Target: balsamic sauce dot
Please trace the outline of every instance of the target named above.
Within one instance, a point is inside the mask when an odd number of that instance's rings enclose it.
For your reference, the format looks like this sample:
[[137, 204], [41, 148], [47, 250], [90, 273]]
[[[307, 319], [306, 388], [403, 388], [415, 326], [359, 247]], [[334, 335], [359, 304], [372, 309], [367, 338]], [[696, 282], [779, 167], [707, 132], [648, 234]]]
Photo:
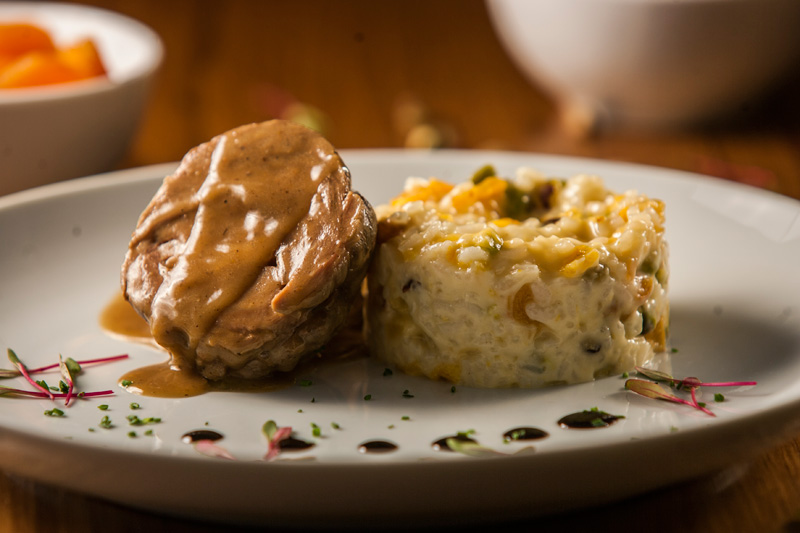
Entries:
[[289, 437], [279, 441], [279, 447], [281, 451], [302, 451], [313, 447], [314, 443], [301, 440], [294, 437]]
[[195, 430], [185, 433], [181, 438], [182, 442], [189, 444], [203, 440], [216, 441], [221, 440], [224, 436], [220, 433], [215, 431], [204, 429], [199, 430]]
[[397, 445], [391, 442], [380, 440], [372, 440], [361, 443], [358, 447], [358, 451], [361, 453], [385, 453], [392, 452], [398, 449]]
[[618, 420], [625, 417], [610, 414], [599, 410], [584, 410], [584, 411], [572, 413], [561, 418], [558, 423], [562, 428], [581, 429], [592, 429], [606, 427], [614, 423]]
[[541, 429], [532, 427], [518, 427], [507, 431], [502, 435], [505, 441], [536, 440], [545, 438], [549, 436], [547, 432]]

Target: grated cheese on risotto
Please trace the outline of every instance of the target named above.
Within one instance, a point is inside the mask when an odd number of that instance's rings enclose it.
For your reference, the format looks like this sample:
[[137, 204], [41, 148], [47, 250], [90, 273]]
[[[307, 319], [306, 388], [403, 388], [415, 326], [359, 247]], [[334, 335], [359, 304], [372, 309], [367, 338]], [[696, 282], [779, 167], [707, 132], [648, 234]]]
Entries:
[[579, 175], [566, 180], [548, 178], [530, 169], [520, 169], [512, 180], [499, 177], [491, 166], [480, 169], [470, 180], [455, 186], [438, 180], [409, 178], [403, 192], [389, 204], [375, 208], [379, 219], [378, 247], [368, 278], [368, 296], [364, 323], [372, 355], [408, 373], [475, 387], [536, 387], [583, 382], [633, 369], [651, 360], [656, 352], [665, 351], [669, 319], [667, 246], [664, 236], [664, 203], [631, 191], [617, 194], [607, 190], [599, 176]]

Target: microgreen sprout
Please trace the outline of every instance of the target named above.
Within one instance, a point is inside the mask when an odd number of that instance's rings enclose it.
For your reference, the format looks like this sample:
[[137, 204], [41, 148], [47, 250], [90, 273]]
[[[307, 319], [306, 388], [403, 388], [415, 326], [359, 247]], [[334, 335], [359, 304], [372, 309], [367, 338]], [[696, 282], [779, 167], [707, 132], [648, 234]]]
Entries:
[[12, 349], [8, 348], [7, 351], [8, 358], [22, 376], [35, 388], [41, 392], [45, 393], [47, 397], [53, 400], [54, 396], [47, 387], [42, 386], [31, 378], [27, 368]]
[[57, 408], [53, 408], [53, 409], [43, 411], [45, 416], [54, 417], [64, 417], [65, 415], [64, 411], [61, 410]]
[[98, 409], [101, 410], [105, 411], [109, 409], [109, 406], [106, 404], [102, 404], [98, 406]]
[[107, 415], [103, 417], [98, 425], [102, 428], [107, 429], [109, 429], [113, 427], [113, 423], [108, 415]]
[[62, 376], [67, 386], [67, 390], [65, 391], [61, 388], [61, 392], [66, 392], [65, 406], [68, 406], [73, 395], [75, 377], [80, 371], [80, 366], [73, 359], [68, 359], [69, 363], [64, 361], [63, 357], [59, 353], [59, 368]]
[[322, 433], [321, 432], [321, 428], [315, 423], [311, 422], [310, 427], [311, 425], [312, 431], [312, 435], [315, 437], [321, 437]]
[[265, 461], [270, 461], [276, 458], [280, 453], [280, 442], [291, 437], [292, 429], [290, 426], [280, 427], [272, 420], [268, 420], [262, 427], [262, 432], [267, 439], [267, 452], [264, 458]]
[[160, 417], [154, 417], [140, 418], [136, 415], [132, 414], [126, 417], [126, 418], [131, 426], [138, 426], [154, 424], [162, 422]]
[[129, 407], [130, 407], [131, 410], [137, 410], [141, 409], [141, 405], [135, 402], [131, 402]]
[[[72, 360], [77, 366], [110, 362], [128, 358], [128, 353], [114, 356], [76, 361]], [[15, 369], [11, 370], [7, 369], [0, 369], [0, 379], [13, 378], [23, 375], [19, 369]], [[59, 367], [59, 363], [55, 363], [48, 365], [32, 369], [26, 369], [29, 375], [45, 372]], [[70, 364], [71, 358], [69, 358], [65, 361]], [[13, 353], [13, 350], [7, 350]], [[12, 359], [10, 355], [8, 359]]]
[[[677, 379], [666, 373], [660, 371], [636, 367], [638, 373], [652, 381], [637, 379], [628, 379], [625, 384], [625, 388], [644, 397], [663, 400], [686, 405], [699, 410], [711, 416], [716, 416], [713, 412], [706, 408], [706, 404], [697, 400], [696, 392], [699, 387], [725, 387], [748, 386], [757, 385], [756, 381], [724, 382], [704, 382], [694, 377], [688, 377], [684, 379]], [[677, 390], [688, 390], [692, 401], [680, 398], [668, 391], [657, 383], [664, 383]], [[715, 394], [715, 401], [721, 401], [725, 398], [720, 394]]]
[[[127, 354], [105, 358], [85, 360], [80, 362], [70, 358], [64, 359], [60, 354], [58, 363], [30, 369], [25, 365], [13, 350], [9, 348], [7, 351], [9, 359], [14, 366], [14, 370], [0, 369], [0, 379], [17, 377], [22, 376], [36, 390], [26, 390], [0, 386], [0, 395], [55, 399], [64, 398], [66, 408], [74, 398], [82, 398], [111, 395], [114, 391], [75, 392], [75, 378], [81, 371], [81, 364], [99, 363], [127, 358]], [[51, 387], [43, 380], [35, 381], [30, 375], [48, 371], [58, 367], [63, 379], [59, 383], [59, 387]]]
[[[19, 389], [8, 387], [0, 386], [0, 396], [6, 395], [11, 396], [18, 396], [36, 398], [50, 398], [51, 396], [54, 398], [65, 398], [67, 394], [61, 393], [57, 393], [43, 392], [39, 390], [34, 391], [30, 390]], [[77, 397], [84, 398], [113, 395], [115, 393], [109, 389], [104, 391], [82, 392], [78, 393]]]
[[331, 427], [336, 430], [337, 430], [341, 429], [341, 425], [336, 422], [331, 422]]

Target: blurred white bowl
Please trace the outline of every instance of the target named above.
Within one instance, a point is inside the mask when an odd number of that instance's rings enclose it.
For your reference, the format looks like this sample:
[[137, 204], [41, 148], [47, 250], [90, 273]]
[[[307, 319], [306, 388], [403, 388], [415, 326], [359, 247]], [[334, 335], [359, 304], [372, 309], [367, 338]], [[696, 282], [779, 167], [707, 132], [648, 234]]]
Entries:
[[797, 65], [800, 43], [800, 0], [486, 0], [498, 36], [520, 68], [554, 95], [569, 110], [576, 110], [604, 126], [624, 126], [647, 129], [683, 126], [716, 117], [736, 109]]
[[0, 195], [55, 181], [93, 174], [111, 169], [124, 154], [134, 135], [143, 112], [152, 79], [163, 57], [163, 47], [158, 36], [143, 24], [119, 14], [96, 8], [71, 4], [28, 2], [0, 3], [0, 22], [32, 22], [48, 30], [58, 46], [71, 44], [83, 38], [92, 38], [98, 47], [109, 77], [56, 85], [16, 89], [0, 89]]

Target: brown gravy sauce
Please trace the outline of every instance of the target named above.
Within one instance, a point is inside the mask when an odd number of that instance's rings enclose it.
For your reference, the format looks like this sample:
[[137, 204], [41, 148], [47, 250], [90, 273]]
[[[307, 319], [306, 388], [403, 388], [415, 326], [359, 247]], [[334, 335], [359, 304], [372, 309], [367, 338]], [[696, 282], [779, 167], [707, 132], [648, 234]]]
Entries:
[[[229, 378], [218, 381], [210, 381], [201, 376], [192, 368], [184, 368], [177, 365], [171, 359], [155, 364], [135, 369], [124, 374], [120, 379], [120, 383], [130, 381], [126, 389], [130, 392], [145, 396], [169, 398], [178, 398], [195, 396], [211, 392], [269, 392], [284, 389], [294, 384], [301, 374], [307, 373], [315, 367], [365, 356], [366, 350], [361, 337], [360, 325], [354, 323], [334, 337], [326, 348], [298, 366], [295, 370], [256, 380]], [[110, 335], [130, 341], [145, 344], [163, 350], [153, 339], [148, 324], [125, 300], [119, 292], [101, 312], [99, 321], [102, 328]]]
[[145, 320], [138, 314], [124, 298], [120, 291], [106, 306], [100, 313], [99, 322], [101, 328], [111, 335], [125, 340], [145, 344], [153, 347], [160, 348], [152, 337], [149, 326]]
[[[191, 230], [184, 249], [176, 258], [174, 265], [153, 298], [150, 325], [154, 338], [177, 358], [193, 361], [195, 351], [214, 325], [218, 317], [250, 288], [268, 263], [273, 260], [282, 241], [308, 213], [321, 179], [338, 166], [338, 156], [315, 133], [276, 123], [267, 128], [250, 125], [237, 128], [215, 138], [206, 177], [194, 197], [196, 212]], [[181, 216], [187, 208], [184, 202], [166, 203], [152, 219], [142, 224], [133, 237], [132, 245], [149, 234], [159, 220]]]

